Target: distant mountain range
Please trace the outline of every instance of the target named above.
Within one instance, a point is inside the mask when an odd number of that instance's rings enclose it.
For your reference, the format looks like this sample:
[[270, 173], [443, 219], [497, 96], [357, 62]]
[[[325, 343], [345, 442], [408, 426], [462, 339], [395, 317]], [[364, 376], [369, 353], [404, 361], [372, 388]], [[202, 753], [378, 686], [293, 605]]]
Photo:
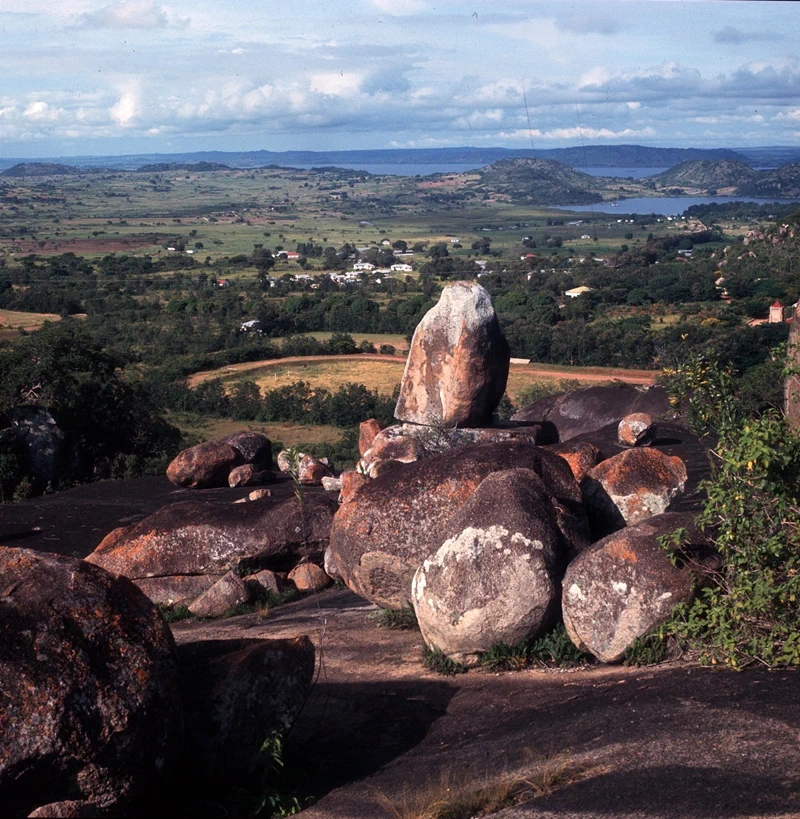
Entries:
[[[753, 167], [771, 167], [800, 161], [800, 147], [782, 146], [741, 149], [660, 148], [635, 145], [587, 145], [589, 146], [539, 150], [465, 147], [458, 148], [333, 151], [326, 152], [298, 151], [275, 152], [269, 151], [228, 152], [214, 151], [168, 154], [141, 154], [118, 156], [56, 157], [40, 161], [85, 168], [133, 170], [149, 165], [168, 164], [179, 169], [188, 164], [206, 163], [221, 164], [233, 168], [254, 168], [268, 165], [293, 166], [401, 165], [456, 164], [488, 165], [499, 160], [518, 158], [554, 160], [580, 170], [592, 167], [671, 167], [683, 161], [694, 160], [716, 161], [727, 160], [744, 163]], [[22, 159], [0, 159], [0, 170], [19, 164], [36, 165], [41, 163]]]

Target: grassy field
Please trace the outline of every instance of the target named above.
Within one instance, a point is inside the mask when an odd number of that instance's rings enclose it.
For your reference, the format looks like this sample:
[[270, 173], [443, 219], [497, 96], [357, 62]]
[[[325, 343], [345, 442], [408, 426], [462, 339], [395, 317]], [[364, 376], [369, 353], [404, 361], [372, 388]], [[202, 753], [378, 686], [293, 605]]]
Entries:
[[[390, 395], [401, 380], [405, 363], [401, 357], [380, 357], [342, 356], [336, 357], [295, 358], [261, 362], [250, 362], [194, 374], [188, 381], [193, 388], [207, 379], [220, 379], [227, 385], [243, 379], [254, 380], [263, 391], [273, 390], [300, 381], [305, 381], [315, 388], [334, 390], [347, 383], [360, 383], [385, 395]], [[570, 380], [585, 384], [622, 380], [632, 383], [652, 383], [655, 374], [646, 371], [583, 367], [568, 367], [552, 365], [530, 364], [511, 366], [508, 382], [507, 392], [512, 402], [518, 404], [521, 394], [537, 382]]]
[[49, 313], [33, 313], [0, 309], [0, 329], [17, 331], [21, 329], [28, 331], [33, 331], [39, 329], [44, 323], [49, 321], [54, 322], [60, 321], [61, 317], [57, 314]]
[[[395, 334], [367, 333], [348, 333], [359, 346], [364, 340], [372, 343], [377, 351], [381, 345], [389, 345], [393, 346], [399, 355], [410, 346], [404, 335]], [[321, 331], [303, 334], [314, 338], [320, 341], [328, 341], [334, 334], [331, 332], [325, 332]], [[279, 337], [272, 340], [278, 343], [282, 342], [285, 338]]]
[[341, 437], [343, 431], [340, 427], [322, 425], [318, 426], [277, 422], [267, 424], [255, 422], [208, 418], [174, 412], [169, 418], [170, 422], [183, 431], [192, 435], [203, 441], [213, 440], [240, 431], [255, 431], [264, 433], [274, 442], [279, 442], [284, 446], [311, 445], [321, 443], [333, 443]]

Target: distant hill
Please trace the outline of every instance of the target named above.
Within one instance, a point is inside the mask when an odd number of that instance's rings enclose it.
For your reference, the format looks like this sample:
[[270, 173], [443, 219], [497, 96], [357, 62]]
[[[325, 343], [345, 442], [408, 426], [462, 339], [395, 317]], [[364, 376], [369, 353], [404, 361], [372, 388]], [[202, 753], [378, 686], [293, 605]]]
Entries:
[[778, 167], [783, 165], [800, 163], [800, 147], [796, 146], [763, 146], [765, 147], [736, 149], [751, 166], [764, 168], [771, 167]]
[[135, 170], [138, 172], [171, 172], [176, 171], [205, 172], [228, 170], [232, 170], [231, 166], [220, 163], [202, 161], [194, 163], [184, 163], [176, 162], [145, 164]]
[[722, 161], [747, 162], [743, 155], [731, 149], [663, 148], [634, 145], [591, 145], [584, 147], [575, 147], [537, 151], [537, 157], [556, 160], [577, 169], [588, 167], [670, 167], [681, 162], [692, 161]]
[[791, 198], [800, 197], [800, 164], [789, 164], [773, 170], [756, 172], [751, 180], [739, 186], [736, 194], [741, 195], [762, 197]]
[[81, 172], [78, 168], [71, 166], [55, 163], [48, 163], [36, 162], [26, 163], [22, 162], [15, 165], [1, 172], [0, 176], [11, 177], [39, 177], [43, 176], [75, 174]]
[[494, 192], [508, 195], [513, 201], [534, 204], [550, 204], [554, 205], [585, 204], [599, 200], [597, 189], [598, 178], [574, 170], [559, 162], [543, 159], [514, 158], [500, 160], [479, 171], [480, 177], [479, 187]]
[[751, 182], [759, 174], [743, 162], [727, 160], [716, 161], [696, 160], [688, 160], [680, 163], [663, 173], [648, 178], [662, 185], [668, 186], [691, 187], [709, 189], [736, 187]]

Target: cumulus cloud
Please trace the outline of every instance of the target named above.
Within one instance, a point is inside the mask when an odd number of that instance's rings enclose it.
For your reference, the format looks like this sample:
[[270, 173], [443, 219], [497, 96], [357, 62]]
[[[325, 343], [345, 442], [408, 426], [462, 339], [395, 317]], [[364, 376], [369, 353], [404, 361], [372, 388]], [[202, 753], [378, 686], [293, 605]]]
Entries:
[[190, 19], [179, 15], [167, 6], [159, 5], [153, 0], [119, 0], [92, 12], [85, 13], [79, 16], [79, 25], [92, 28], [118, 28], [149, 29], [166, 28], [171, 26], [184, 27], [189, 24]]

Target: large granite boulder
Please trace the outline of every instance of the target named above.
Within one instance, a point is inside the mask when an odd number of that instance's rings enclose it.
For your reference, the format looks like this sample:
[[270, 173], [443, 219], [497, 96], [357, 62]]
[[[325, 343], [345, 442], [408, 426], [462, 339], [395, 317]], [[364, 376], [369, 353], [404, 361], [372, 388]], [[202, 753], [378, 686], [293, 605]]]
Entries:
[[670, 409], [669, 398], [665, 389], [659, 386], [635, 386], [626, 384], [608, 386], [595, 386], [582, 388], [536, 400], [516, 413], [511, 419], [518, 421], [533, 422], [550, 421], [558, 430], [560, 442], [567, 441], [580, 434], [594, 431], [613, 423], [618, 424], [624, 417], [634, 413], [646, 413], [654, 417], [667, 413]]
[[272, 464], [272, 447], [270, 439], [262, 433], [247, 431], [242, 431], [227, 436], [221, 439], [221, 442], [227, 444], [240, 453], [244, 463], [253, 465], [257, 471], [268, 470]]
[[222, 574], [232, 569], [255, 570], [273, 564], [288, 563], [300, 556], [319, 553], [326, 545], [337, 504], [334, 499], [315, 493], [305, 493], [301, 501], [291, 498], [278, 504], [262, 503], [229, 504], [189, 501], [170, 504], [128, 528], [115, 530], [85, 559], [110, 571], [134, 579], [177, 575]]
[[175, 486], [200, 489], [227, 485], [229, 473], [236, 467], [244, 463], [244, 459], [239, 451], [223, 441], [211, 441], [196, 445], [180, 452], [167, 468], [167, 477]]
[[447, 527], [450, 536], [418, 568], [413, 579], [412, 600], [425, 644], [464, 664], [473, 664], [481, 654], [499, 643], [512, 645], [533, 638], [551, 623], [558, 609], [560, 582], [566, 563], [567, 551], [548, 492], [540, 477], [530, 469], [512, 469], [487, 475]]
[[127, 579], [114, 576], [83, 561], [42, 552], [0, 547], [0, 812], [5, 817], [24, 817], [38, 807], [60, 802], [75, 802], [74, 809], [102, 809], [115, 816], [130, 815], [137, 804], [156, 794], [170, 771], [180, 747], [181, 715], [173, 635], [155, 606]]
[[444, 287], [438, 304], [424, 316], [414, 333], [395, 411], [395, 417], [402, 421], [428, 425], [459, 426], [479, 426], [488, 424], [505, 390], [509, 368], [509, 349], [487, 291], [477, 283], [457, 282]]
[[187, 736], [185, 765], [186, 777], [194, 791], [206, 785], [223, 792], [226, 788], [253, 785], [271, 760], [260, 755], [264, 742], [274, 733], [281, 734], [291, 727], [306, 700], [313, 678], [315, 663], [314, 647], [307, 636], [289, 640], [236, 639], [189, 642], [177, 647], [182, 682], [181, 689], [186, 716]]
[[798, 301], [793, 317], [788, 342], [788, 350], [787, 363], [790, 369], [790, 373], [785, 382], [785, 415], [787, 422], [796, 432], [800, 432], [800, 301]]
[[673, 501], [683, 493], [688, 477], [686, 466], [680, 457], [668, 455], [654, 448], [632, 448], [613, 456], [589, 471], [581, 483], [581, 488], [592, 528], [596, 534], [605, 535], [623, 527], [666, 512]]
[[563, 583], [562, 611], [565, 625], [571, 640], [582, 650], [590, 652], [602, 662], [618, 662], [638, 637], [642, 637], [668, 619], [677, 604], [690, 601], [696, 589], [692, 572], [685, 562], [673, 563], [667, 551], [657, 541], [681, 528], [686, 532], [681, 548], [697, 560], [709, 559], [706, 540], [695, 528], [692, 515], [683, 513], [666, 513], [629, 527], [608, 536], [577, 557], [568, 567]]
[[330, 576], [341, 577], [353, 591], [383, 607], [400, 609], [411, 601], [411, 580], [424, 559], [430, 557], [452, 533], [449, 527], [455, 516], [489, 474], [514, 468], [530, 469], [541, 478], [548, 492], [558, 525], [571, 552], [579, 552], [589, 544], [588, 531], [579, 488], [566, 461], [542, 448], [525, 443], [503, 442], [495, 444], [467, 446], [390, 470], [376, 478], [365, 482], [340, 508], [334, 520], [325, 567]]

